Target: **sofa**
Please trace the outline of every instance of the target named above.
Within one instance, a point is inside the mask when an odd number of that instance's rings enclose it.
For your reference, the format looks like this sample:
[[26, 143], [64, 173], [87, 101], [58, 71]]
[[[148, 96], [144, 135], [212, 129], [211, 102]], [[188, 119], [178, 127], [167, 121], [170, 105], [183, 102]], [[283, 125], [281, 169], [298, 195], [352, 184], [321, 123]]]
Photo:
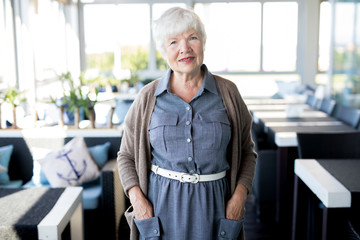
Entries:
[[125, 209], [125, 198], [118, 174], [116, 159], [121, 140], [121, 131], [116, 129], [103, 131], [99, 129], [92, 130], [76, 130], [72, 131], [60, 130], [54, 132], [43, 130], [38, 131], [3, 130], [5, 134], [0, 134], [0, 147], [9, 145], [13, 145], [13, 150], [8, 168], [8, 174], [10, 178], [10, 183], [5, 185], [0, 185], [0, 187], [23, 187], [25, 188], [43, 186], [47, 186], [51, 187], [50, 183], [45, 183], [35, 179], [34, 173], [39, 174], [35, 170], [37, 163], [33, 160], [39, 157], [39, 149], [51, 151], [58, 150], [68, 143], [77, 136], [82, 136], [85, 142], [87, 147], [91, 147], [100, 145], [110, 141], [108, 152], [108, 160], [100, 170], [100, 177], [89, 183], [82, 184], [83, 188], [83, 203], [84, 215], [85, 239], [119, 239], [119, 234], [120, 220]]

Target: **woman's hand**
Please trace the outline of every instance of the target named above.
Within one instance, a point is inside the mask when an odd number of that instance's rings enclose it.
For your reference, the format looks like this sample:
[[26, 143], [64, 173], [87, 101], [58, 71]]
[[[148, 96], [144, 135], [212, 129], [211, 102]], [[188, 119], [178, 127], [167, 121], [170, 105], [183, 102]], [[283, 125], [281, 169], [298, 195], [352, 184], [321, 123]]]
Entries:
[[152, 205], [147, 199], [142, 192], [139, 186], [135, 186], [131, 188], [130, 188], [128, 192], [129, 198], [134, 210], [135, 219], [140, 220], [148, 219], [153, 217], [153, 207]]
[[238, 184], [236, 188], [234, 193], [227, 203], [226, 210], [226, 218], [230, 220], [240, 220], [244, 218], [245, 210], [245, 202], [246, 204], [248, 190], [247, 189], [244, 185], [240, 184]]

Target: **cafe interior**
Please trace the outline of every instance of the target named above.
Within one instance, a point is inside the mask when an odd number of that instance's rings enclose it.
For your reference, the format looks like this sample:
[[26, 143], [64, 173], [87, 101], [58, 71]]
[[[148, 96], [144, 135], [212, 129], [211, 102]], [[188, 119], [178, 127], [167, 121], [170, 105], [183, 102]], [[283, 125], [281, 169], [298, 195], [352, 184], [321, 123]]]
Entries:
[[139, 0], [0, 0], [0, 239], [130, 239], [129, 230], [124, 214], [130, 203], [122, 188], [116, 160], [122, 137], [124, 120], [127, 112], [142, 87], [165, 74], [169, 66], [157, 50], [153, 39], [152, 24], [167, 9], [175, 6], [193, 9], [205, 25], [207, 38], [204, 61], [209, 71], [235, 83], [252, 117], [252, 137], [257, 154], [255, 176], [247, 198], [244, 227], [246, 240], [286, 239], [360, 239], [360, 0]]

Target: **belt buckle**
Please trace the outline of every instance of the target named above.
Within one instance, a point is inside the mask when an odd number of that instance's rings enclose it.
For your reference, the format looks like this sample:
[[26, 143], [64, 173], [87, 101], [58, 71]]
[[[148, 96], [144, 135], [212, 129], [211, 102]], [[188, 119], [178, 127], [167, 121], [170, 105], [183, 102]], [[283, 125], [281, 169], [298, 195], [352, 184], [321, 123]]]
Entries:
[[193, 183], [198, 183], [200, 178], [198, 174], [195, 173], [195, 174], [182, 173], [180, 176], [180, 182]]

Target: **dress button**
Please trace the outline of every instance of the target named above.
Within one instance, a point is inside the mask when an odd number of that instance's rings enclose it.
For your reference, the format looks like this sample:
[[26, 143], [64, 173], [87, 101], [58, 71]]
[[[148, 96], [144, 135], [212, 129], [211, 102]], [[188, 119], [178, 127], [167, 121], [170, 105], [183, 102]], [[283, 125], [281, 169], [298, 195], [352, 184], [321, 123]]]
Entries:
[[221, 231], [220, 235], [221, 233], [221, 236], [225, 236], [226, 234], [226, 232], [225, 231]]
[[156, 229], [155, 228], [153, 232], [155, 233], [153, 234], [156, 234], [158, 233], [158, 230]]
[[189, 106], [187, 106], [186, 109], [188, 111], [192, 108]]
[[194, 159], [192, 157], [188, 157], [188, 161], [192, 161]]
[[191, 139], [189, 138], [187, 138], [187, 142], [190, 143], [191, 141]]
[[190, 125], [190, 121], [186, 121], [186, 125]]

